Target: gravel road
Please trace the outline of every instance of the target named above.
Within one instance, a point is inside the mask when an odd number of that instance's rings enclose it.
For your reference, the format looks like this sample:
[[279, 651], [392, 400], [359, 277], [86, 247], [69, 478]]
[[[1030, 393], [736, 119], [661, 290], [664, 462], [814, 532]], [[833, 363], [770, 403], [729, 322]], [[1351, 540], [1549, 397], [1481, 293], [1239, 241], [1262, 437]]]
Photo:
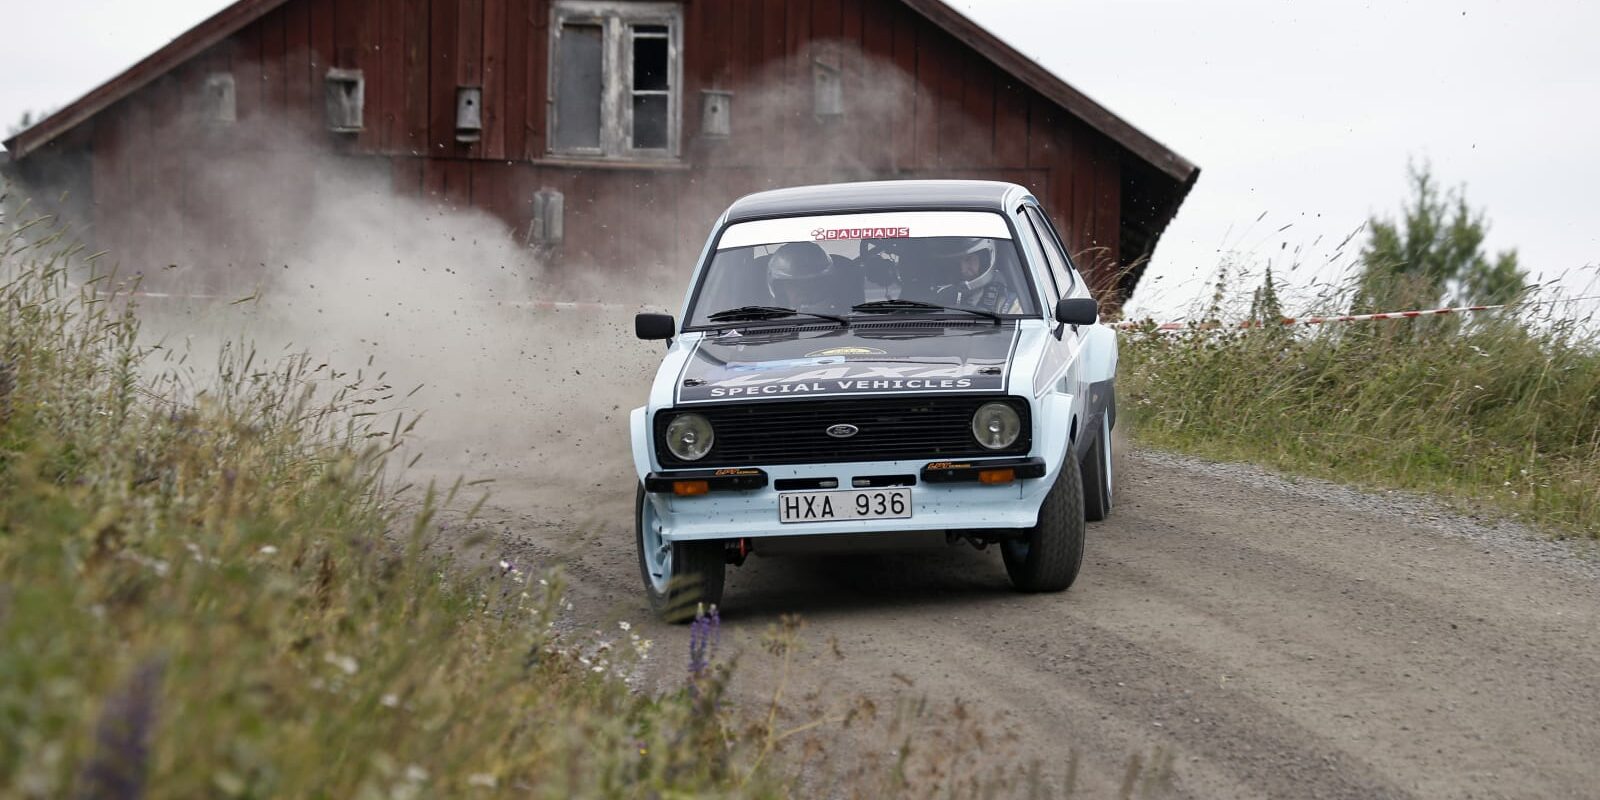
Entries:
[[[1064, 594], [1026, 596], [1011, 592], [997, 551], [960, 546], [910, 554], [754, 558], [728, 575], [723, 650], [742, 652], [733, 696], [759, 709], [775, 685], [776, 666], [755, 640], [785, 613], [804, 616], [806, 644], [786, 694], [799, 709], [864, 696], [883, 709], [904, 708], [908, 698], [947, 705], [959, 699], [992, 730], [984, 748], [963, 747], [963, 754], [998, 765], [1039, 763], [1048, 793], [1094, 797], [1123, 795], [1133, 759], [1140, 763], [1139, 794], [1199, 797], [1600, 797], [1600, 580], [1584, 548], [1541, 541], [1529, 531], [1462, 518], [1417, 499], [1364, 493], [1312, 481], [1288, 481], [1249, 467], [1211, 464], [1161, 453], [1134, 452], [1119, 461], [1118, 505], [1111, 519], [1090, 525], [1086, 561], [1077, 584]], [[656, 642], [649, 682], [680, 682], [689, 631], [650, 621], [639, 582], [632, 532], [633, 492], [620, 390], [641, 392], [654, 356], [618, 338], [616, 357], [588, 356], [582, 379], [596, 381], [586, 400], [556, 410], [564, 436], [580, 442], [581, 453], [556, 454], [543, 444], [533, 457], [472, 465], [498, 481], [486, 518], [504, 549], [479, 556], [566, 567], [578, 624], [599, 629], [625, 619]], [[836, 756], [894, 747], [874, 725], [819, 729]]]
[[[913, 554], [755, 558], [730, 574], [725, 627], [730, 641], [744, 643], [741, 696], [757, 703], [772, 687], [754, 636], [785, 613], [803, 614], [807, 642], [790, 695], [866, 696], [885, 708], [907, 695], [965, 702], [1015, 739], [990, 750], [996, 761], [1039, 762], [1057, 792], [1072, 761], [1075, 787], [1084, 797], [1120, 792], [1133, 756], [1171, 761], [1161, 794], [1202, 797], [1591, 797], [1600, 795], [1600, 597], [1590, 564], [1578, 554], [1405, 500], [1400, 501], [1157, 453], [1137, 453], [1121, 459], [1121, 501], [1111, 520], [1090, 526], [1088, 555], [1079, 582], [1064, 595], [1023, 596], [1011, 592], [997, 552], [960, 546]], [[633, 620], [658, 642], [660, 680], [669, 680], [687, 646], [687, 630], [648, 621], [632, 547], [631, 501], [625, 464], [614, 464], [589, 487], [540, 487], [503, 478], [489, 519], [506, 534], [508, 551], [526, 559], [565, 562], [579, 615], [587, 621]], [[838, 732], [842, 741], [871, 734]]]
[[[730, 574], [724, 622], [731, 642], [749, 643], [782, 614], [802, 614], [808, 625], [793, 694], [865, 695], [886, 707], [906, 694], [964, 701], [1016, 737], [993, 754], [1002, 760], [1042, 762], [1058, 791], [1071, 759], [1082, 795], [1118, 794], [1132, 756], [1171, 760], [1160, 794], [1206, 797], [1598, 797], [1600, 790], [1600, 599], [1591, 565], [1577, 551], [1433, 509], [1425, 502], [1391, 499], [1158, 453], [1136, 453], [1121, 460], [1120, 503], [1109, 521], [1092, 525], [1083, 574], [1065, 595], [1013, 595], [997, 552], [963, 546], [905, 555], [757, 558]], [[503, 477], [490, 519], [507, 535], [507, 550], [527, 560], [565, 562], [579, 615], [587, 621], [638, 620], [657, 644], [666, 681], [686, 650], [687, 630], [646, 621], [630, 525], [626, 464], [613, 464], [588, 488], [525, 485]], [[772, 687], [759, 653], [746, 658], [741, 696], [758, 703]]]

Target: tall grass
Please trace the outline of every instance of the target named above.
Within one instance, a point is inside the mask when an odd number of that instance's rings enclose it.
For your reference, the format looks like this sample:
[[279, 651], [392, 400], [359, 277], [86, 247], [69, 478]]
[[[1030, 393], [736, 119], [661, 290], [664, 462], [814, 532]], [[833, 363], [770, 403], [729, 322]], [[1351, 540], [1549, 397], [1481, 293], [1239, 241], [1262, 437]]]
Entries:
[[628, 630], [576, 640], [555, 632], [561, 588], [511, 565], [487, 575], [466, 575], [430, 553], [437, 515], [451, 492], [402, 496], [386, 477], [386, 464], [409, 425], [377, 413], [391, 389], [298, 356], [269, 363], [246, 348], [229, 348], [197, 379], [169, 369], [138, 341], [138, 315], [106, 279], [75, 287], [67, 276], [96, 262], [39, 223], [0, 232], [0, 643], [0, 796], [172, 797], [697, 796], [782, 794], [774, 772], [743, 758], [716, 680], [663, 696], [632, 691], [623, 679], [648, 646]]
[[[1517, 311], [1480, 314], [1466, 319], [1438, 318], [1287, 328], [1270, 321], [1262, 327], [1174, 333], [1134, 332], [1122, 340], [1124, 409], [1134, 422], [1136, 435], [1152, 444], [1220, 458], [1251, 460], [1288, 470], [1370, 486], [1430, 491], [1523, 517], [1565, 533], [1600, 536], [1600, 349], [1591, 320], [1566, 318], [1552, 312], [1569, 306], [1529, 299]], [[1324, 298], [1325, 305], [1340, 306], [1348, 296]]]

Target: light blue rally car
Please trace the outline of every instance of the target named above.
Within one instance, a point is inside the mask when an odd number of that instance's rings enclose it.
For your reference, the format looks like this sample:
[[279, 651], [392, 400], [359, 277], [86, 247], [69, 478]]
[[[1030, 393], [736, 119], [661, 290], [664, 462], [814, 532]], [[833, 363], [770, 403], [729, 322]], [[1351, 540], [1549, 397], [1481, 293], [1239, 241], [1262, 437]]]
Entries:
[[899, 181], [792, 188], [750, 195], [735, 202], [717, 222], [687, 293], [681, 326], [671, 315], [639, 314], [637, 336], [669, 343], [646, 405], [631, 412], [632, 452], [639, 482], [636, 519], [640, 572], [654, 610], [670, 619], [683, 619], [699, 604], [720, 604], [727, 565], [798, 543], [848, 546], [905, 539], [912, 531], [999, 547], [1012, 584], [1024, 592], [1061, 591], [1073, 584], [1082, 562], [1086, 520], [1101, 520], [1111, 511], [1116, 341], [1048, 218], [1029, 191], [1013, 184], [963, 181]]

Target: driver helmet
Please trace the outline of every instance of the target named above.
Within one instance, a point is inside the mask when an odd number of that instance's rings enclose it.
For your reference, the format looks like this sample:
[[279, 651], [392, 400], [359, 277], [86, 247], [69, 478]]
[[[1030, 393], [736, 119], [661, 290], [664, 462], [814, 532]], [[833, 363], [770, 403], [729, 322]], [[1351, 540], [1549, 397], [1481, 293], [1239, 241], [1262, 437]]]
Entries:
[[[955, 265], [955, 279], [967, 290], [980, 289], [992, 282], [996, 276], [996, 250], [994, 241], [990, 238], [976, 237], [944, 237], [933, 241], [931, 255], [935, 258]], [[961, 272], [959, 266], [969, 255], [979, 255], [979, 272], [974, 276], [969, 276]]]
[[833, 262], [831, 256], [819, 245], [813, 242], [793, 242], [782, 246], [770, 257], [767, 267], [768, 288], [776, 301], [789, 307], [818, 306], [826, 303], [830, 292]]

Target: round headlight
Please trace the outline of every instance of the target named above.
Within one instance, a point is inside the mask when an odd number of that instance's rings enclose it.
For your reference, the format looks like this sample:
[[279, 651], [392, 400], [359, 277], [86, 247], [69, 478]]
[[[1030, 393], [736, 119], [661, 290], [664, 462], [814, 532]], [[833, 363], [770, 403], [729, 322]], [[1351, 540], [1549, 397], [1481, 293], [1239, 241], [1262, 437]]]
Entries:
[[1016, 442], [1021, 432], [1021, 420], [1014, 408], [1007, 403], [989, 402], [980, 407], [974, 415], [972, 423], [972, 431], [978, 442], [987, 449], [1000, 450], [1009, 447]]
[[684, 461], [696, 461], [705, 457], [714, 443], [714, 431], [708, 420], [701, 415], [692, 413], [676, 416], [669, 424], [666, 430], [666, 445], [673, 456]]

